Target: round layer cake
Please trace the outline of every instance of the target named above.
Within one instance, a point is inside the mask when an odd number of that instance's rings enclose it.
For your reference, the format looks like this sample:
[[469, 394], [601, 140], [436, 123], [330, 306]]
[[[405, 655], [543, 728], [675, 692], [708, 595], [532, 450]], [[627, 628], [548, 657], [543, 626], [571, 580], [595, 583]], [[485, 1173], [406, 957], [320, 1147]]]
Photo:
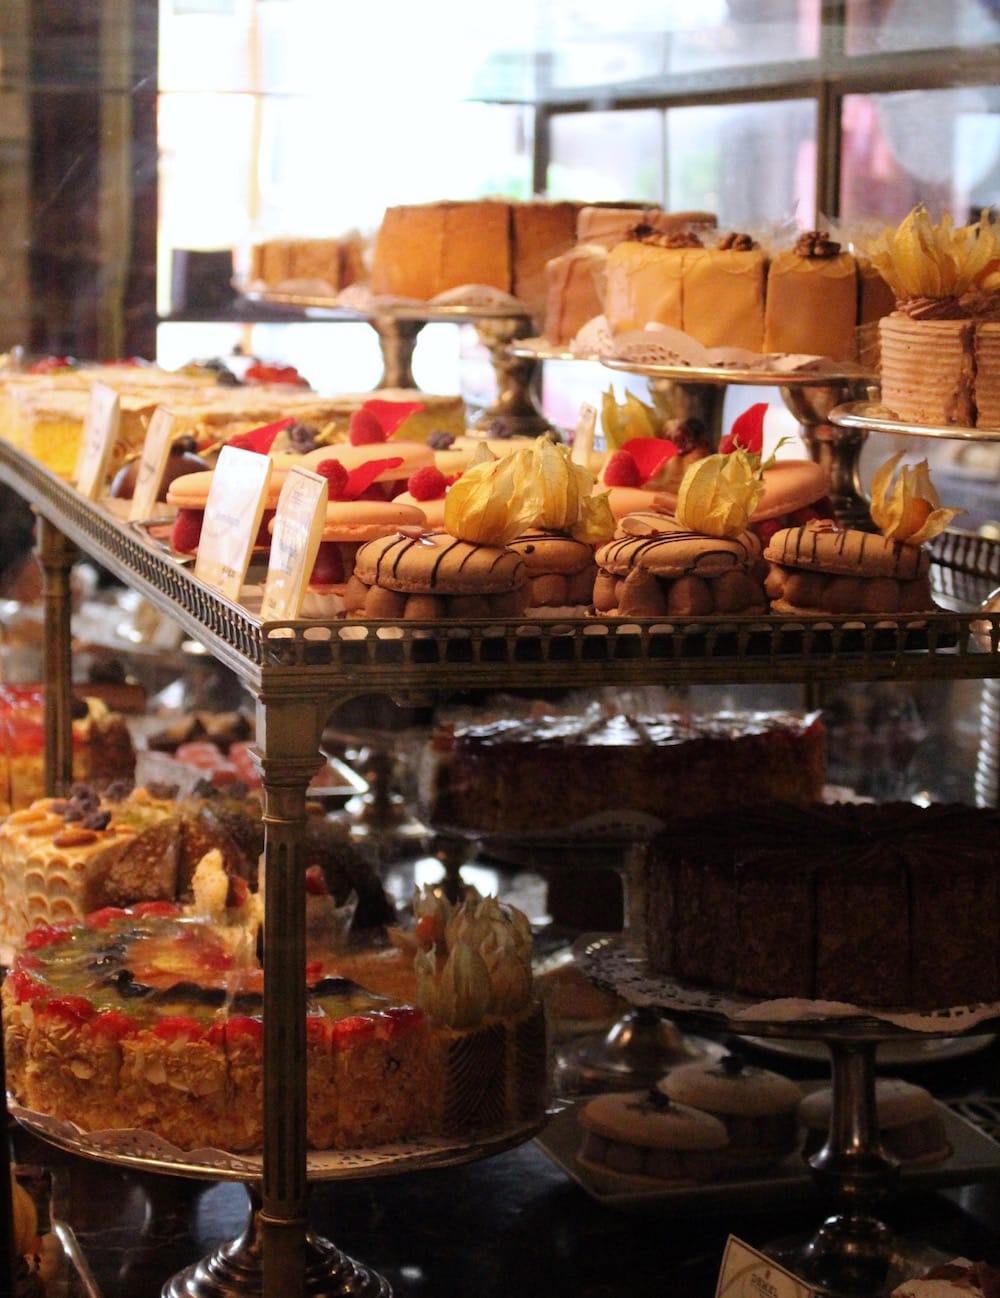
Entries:
[[[108, 909], [92, 914], [84, 925], [33, 929], [2, 987], [8, 1087], [23, 1105], [89, 1130], [142, 1128], [184, 1148], [257, 1149], [262, 1144], [262, 970], [246, 937], [232, 939], [235, 930], [184, 917], [175, 904], [151, 903], [128, 910]], [[544, 1109], [546, 1052], [544, 1016], [530, 992], [517, 1009], [483, 1016], [476, 1026], [460, 1029], [443, 1026], [418, 1005], [412, 963], [389, 961], [381, 979], [378, 962], [358, 965], [372, 983], [386, 982], [386, 993], [339, 975], [332, 959], [310, 962], [307, 974], [307, 1141], [316, 1149], [366, 1147], [428, 1134], [449, 1135], [539, 1119]], [[413, 995], [391, 994], [388, 984], [406, 981]]]
[[869, 1007], [926, 1010], [1000, 1000], [1000, 818], [995, 810], [956, 804], [919, 805], [901, 802], [762, 806], [734, 817], [702, 816], [673, 821], [650, 847], [644, 866], [647, 953], [651, 970], [688, 984], [759, 999], [800, 998]]

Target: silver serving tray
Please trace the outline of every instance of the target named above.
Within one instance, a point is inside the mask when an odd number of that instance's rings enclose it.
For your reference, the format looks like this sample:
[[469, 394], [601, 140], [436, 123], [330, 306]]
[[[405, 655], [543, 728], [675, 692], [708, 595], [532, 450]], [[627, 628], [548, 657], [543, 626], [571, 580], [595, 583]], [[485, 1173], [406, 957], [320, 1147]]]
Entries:
[[[576, 1154], [581, 1134], [575, 1111], [591, 1097], [583, 1097], [560, 1112], [536, 1138], [536, 1144], [591, 1197], [606, 1206], [627, 1211], [665, 1213], [684, 1217], [708, 1213], [777, 1209], [820, 1198], [809, 1167], [797, 1151], [765, 1172], [758, 1171], [729, 1179], [700, 1184], [659, 1184], [649, 1179], [598, 1172], [578, 1162]], [[935, 1190], [1000, 1177], [1000, 1144], [946, 1106], [937, 1103], [951, 1150], [949, 1157], [932, 1163], [902, 1165], [900, 1191]]]
[[1000, 441], [1000, 429], [951, 425], [920, 424], [901, 420], [889, 409], [875, 402], [853, 402], [835, 406], [829, 417], [830, 422], [838, 427], [851, 428], [931, 439], [994, 442]]

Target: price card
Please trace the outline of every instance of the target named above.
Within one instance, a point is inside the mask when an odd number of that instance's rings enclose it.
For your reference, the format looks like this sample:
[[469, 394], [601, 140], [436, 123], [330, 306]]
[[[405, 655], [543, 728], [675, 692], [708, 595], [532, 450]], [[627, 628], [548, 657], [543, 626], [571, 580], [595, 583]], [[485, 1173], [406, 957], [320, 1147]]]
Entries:
[[804, 1281], [734, 1236], [729, 1236], [725, 1248], [715, 1298], [818, 1298], [817, 1292]]
[[329, 482], [323, 476], [296, 466], [290, 469], [280, 493], [273, 525], [269, 562], [260, 615], [262, 622], [298, 617], [325, 526]]
[[176, 416], [164, 407], [157, 407], [152, 415], [140, 457], [128, 516], [130, 520], [147, 520], [153, 517], [158, 496], [178, 421]]
[[194, 571], [196, 576], [231, 600], [238, 600], [263, 515], [273, 463], [269, 456], [225, 445], [219, 454], [206, 503]]
[[85, 419], [74, 478], [77, 489], [88, 499], [97, 500], [105, 484], [112, 449], [118, 437], [120, 421], [120, 396], [107, 385], [95, 383], [91, 390], [89, 406]]

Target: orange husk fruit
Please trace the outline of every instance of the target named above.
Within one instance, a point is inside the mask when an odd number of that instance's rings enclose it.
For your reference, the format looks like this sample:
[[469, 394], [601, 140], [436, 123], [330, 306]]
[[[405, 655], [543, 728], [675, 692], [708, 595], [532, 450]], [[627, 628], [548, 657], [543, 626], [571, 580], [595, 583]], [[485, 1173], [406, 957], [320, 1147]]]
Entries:
[[881, 465], [872, 477], [870, 512], [871, 518], [884, 536], [904, 544], [917, 546], [943, 533], [954, 518], [965, 511], [961, 509], [942, 507], [937, 493], [931, 482], [926, 458], [913, 466], [903, 466], [895, 477], [904, 452], [900, 451]]

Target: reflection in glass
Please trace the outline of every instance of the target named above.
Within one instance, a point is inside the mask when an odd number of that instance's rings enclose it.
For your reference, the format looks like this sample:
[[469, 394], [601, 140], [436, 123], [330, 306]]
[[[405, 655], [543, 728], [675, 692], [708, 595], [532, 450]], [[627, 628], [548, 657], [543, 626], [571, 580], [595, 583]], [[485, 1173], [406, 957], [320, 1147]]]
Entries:
[[667, 114], [666, 153], [666, 207], [671, 210], [715, 210], [723, 227], [760, 229], [761, 223], [792, 222], [805, 229], [815, 222], [816, 108], [812, 100], [779, 101], [671, 109]]
[[925, 0], [846, 0], [846, 49], [849, 54], [866, 54], [887, 51], [946, 49], [952, 47], [976, 47], [1000, 41], [1000, 6], [996, 0], [948, 0], [944, 3]]
[[546, 189], [551, 196], [577, 199], [583, 196], [592, 201], [623, 199], [661, 203], [663, 191], [663, 114], [657, 109], [614, 112], [593, 112], [560, 114], [553, 117], [551, 123], [551, 150]]
[[960, 223], [978, 218], [980, 211], [1000, 202], [1000, 90], [988, 85], [879, 95], [849, 95], [844, 98], [842, 151], [841, 214], [845, 220], [874, 216], [893, 223], [902, 219], [916, 202], [923, 202], [935, 218], [949, 212]]

